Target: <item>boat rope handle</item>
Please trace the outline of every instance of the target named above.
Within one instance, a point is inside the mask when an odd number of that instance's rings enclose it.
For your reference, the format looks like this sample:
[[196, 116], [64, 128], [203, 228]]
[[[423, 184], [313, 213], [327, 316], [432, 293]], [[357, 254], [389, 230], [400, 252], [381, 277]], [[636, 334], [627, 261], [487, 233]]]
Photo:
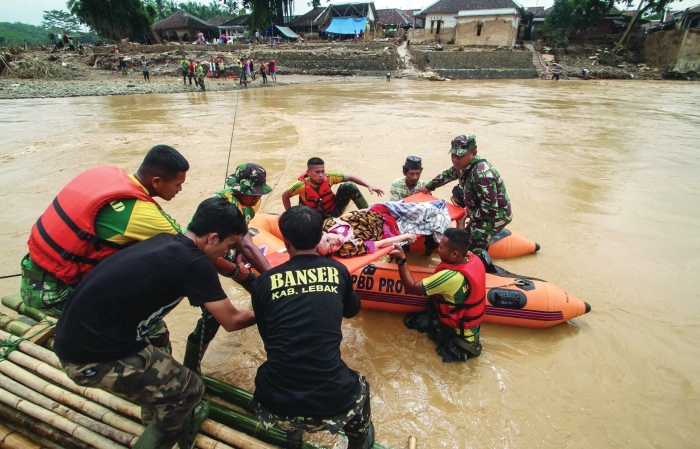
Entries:
[[522, 287], [527, 285], [526, 281], [522, 279], [516, 279], [516, 280], [505, 284], [494, 286], [487, 286], [484, 288], [489, 289], [498, 288], [510, 286], [515, 286]]

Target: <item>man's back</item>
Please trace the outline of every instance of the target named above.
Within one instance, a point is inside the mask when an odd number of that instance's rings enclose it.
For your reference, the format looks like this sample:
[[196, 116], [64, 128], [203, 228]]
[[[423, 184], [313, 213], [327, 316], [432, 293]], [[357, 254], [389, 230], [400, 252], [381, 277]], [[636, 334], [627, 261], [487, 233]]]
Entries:
[[353, 289], [350, 275], [345, 267], [337, 261], [313, 255], [297, 255], [288, 262], [265, 273], [258, 278], [253, 287], [252, 301], [260, 334], [264, 341], [268, 359], [259, 369], [256, 378], [256, 397], [274, 413], [292, 416], [297, 415], [325, 417], [333, 416], [350, 408], [359, 391], [358, 375], [346, 366], [340, 356], [340, 344], [342, 340], [341, 323], [343, 317], [350, 318], [358, 313], [361, 304]]
[[98, 362], [116, 360], [134, 354], [147, 346], [143, 338], [150, 325], [161, 318], [179, 303], [182, 296], [187, 296], [193, 306], [201, 305], [205, 302], [224, 299], [226, 295], [221, 289], [217, 274], [210, 260], [184, 235], [161, 234], [122, 251], [100, 263], [78, 286], [68, 300], [58, 324], [55, 350], [61, 359], [76, 363]]

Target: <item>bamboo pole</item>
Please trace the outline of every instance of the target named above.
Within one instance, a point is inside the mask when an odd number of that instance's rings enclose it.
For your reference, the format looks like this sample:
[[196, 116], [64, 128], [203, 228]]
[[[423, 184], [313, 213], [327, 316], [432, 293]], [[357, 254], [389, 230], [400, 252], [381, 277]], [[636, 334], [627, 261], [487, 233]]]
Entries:
[[42, 446], [47, 449], [92, 449], [92, 447], [60, 430], [24, 413], [14, 409], [0, 401], [0, 415], [7, 426], [29, 438], [39, 441]]
[[18, 410], [28, 414], [58, 428], [83, 441], [100, 449], [122, 449], [125, 447], [118, 444], [89, 430], [74, 423], [67, 419], [20, 398], [12, 393], [0, 389], [0, 401], [5, 403]]
[[0, 448], [5, 449], [41, 449], [41, 446], [38, 445], [12, 430], [0, 424]]
[[32, 403], [55, 413], [91, 431], [108, 438], [128, 447], [132, 446], [138, 438], [137, 436], [124, 432], [85, 416], [63, 405], [57, 403], [43, 395], [34, 391], [27, 387], [11, 379], [4, 375], [0, 374], [0, 387], [11, 393]]
[[23, 315], [33, 319], [38, 322], [43, 320], [46, 316], [45, 314], [37, 309], [30, 307], [25, 305], [21, 298], [20, 294], [15, 294], [2, 297], [1, 301], [2, 305]]
[[14, 335], [20, 336], [25, 334], [32, 326], [12, 318], [0, 312], [0, 328]]
[[[14, 351], [7, 356], [9, 360], [36, 372], [52, 381], [69, 389], [83, 396], [93, 400], [109, 408], [119, 407], [118, 411], [128, 416], [140, 419], [140, 407], [102, 390], [77, 386], [60, 370], [60, 363], [57, 357], [53, 352], [27, 341], [21, 341], [18, 346], [21, 352]], [[228, 428], [223, 430], [220, 424], [209, 419], [202, 425], [202, 431], [233, 445], [246, 444], [250, 447], [249, 436], [236, 430]], [[196, 445], [203, 449], [215, 449], [228, 447], [219, 442], [217, 446], [215, 441], [203, 435], [197, 435]], [[0, 341], [16, 341], [17, 338], [0, 330]], [[261, 442], [262, 446], [255, 446], [261, 448], [272, 447]], [[4, 364], [0, 361], [0, 367]]]
[[408, 449], [416, 449], [417, 447], [417, 441], [416, 437], [412, 436], [410, 436], [407, 443]]
[[0, 372], [12, 378], [26, 386], [52, 399], [77, 410], [81, 410], [85, 414], [103, 422], [108, 425], [133, 435], [139, 435], [143, 432], [144, 427], [115, 413], [109, 409], [93, 402], [87, 400], [79, 395], [72, 393], [52, 384], [43, 379], [16, 365], [11, 362], [0, 362]]

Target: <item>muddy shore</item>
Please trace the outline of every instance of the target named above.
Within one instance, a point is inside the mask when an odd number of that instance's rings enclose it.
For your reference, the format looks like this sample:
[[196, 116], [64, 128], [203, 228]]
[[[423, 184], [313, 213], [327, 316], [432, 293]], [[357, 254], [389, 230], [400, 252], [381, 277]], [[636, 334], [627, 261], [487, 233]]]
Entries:
[[[36, 80], [14, 79], [0, 79], [0, 99], [58, 98], [63, 97], [120, 95], [145, 94], [184, 93], [199, 93], [203, 90], [195, 85], [183, 84], [182, 79], [168, 76], [151, 76], [151, 82], [146, 83], [141, 74], [126, 77], [119, 75], [108, 75], [100, 73], [69, 80]], [[238, 84], [238, 80], [226, 80], [206, 79], [205, 84], [206, 91], [230, 91], [238, 89], [271, 88], [294, 84], [303, 84], [319, 82], [343, 82], [380, 80], [380, 77], [334, 76], [289, 75], [284, 76], [278, 76], [278, 82], [271, 82], [263, 83], [259, 76], [246, 87]]]

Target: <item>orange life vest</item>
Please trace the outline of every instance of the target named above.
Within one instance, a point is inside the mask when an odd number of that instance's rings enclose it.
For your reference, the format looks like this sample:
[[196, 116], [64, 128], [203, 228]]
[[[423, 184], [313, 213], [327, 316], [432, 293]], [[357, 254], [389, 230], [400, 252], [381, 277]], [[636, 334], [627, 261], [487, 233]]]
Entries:
[[306, 172], [297, 179], [305, 183], [305, 200], [300, 195], [300, 204], [313, 208], [320, 211], [324, 215], [330, 214], [335, 208], [335, 196], [330, 187], [327, 180], [327, 175], [325, 174], [322, 182], [318, 188], [318, 192], [312, 185], [308, 177], [308, 172]]
[[95, 235], [95, 218], [99, 210], [105, 205], [113, 201], [128, 198], [136, 198], [153, 203], [160, 207], [153, 199], [120, 168], [112, 166], [101, 166], [86, 171], [78, 175], [65, 186], [33, 226], [28, 243], [31, 260], [69, 285], [80, 281], [96, 264], [123, 248], [123, 246], [100, 238]]
[[444, 270], [451, 270], [456, 271], [464, 275], [470, 287], [470, 293], [466, 300], [460, 304], [456, 304], [446, 301], [439, 295], [433, 295], [432, 297], [440, 322], [445, 325], [459, 330], [463, 334], [464, 330], [473, 328], [482, 322], [485, 311], [485, 268], [481, 260], [476, 256], [470, 253], [466, 262], [459, 264], [449, 264], [442, 262], [435, 268], [435, 273]]

